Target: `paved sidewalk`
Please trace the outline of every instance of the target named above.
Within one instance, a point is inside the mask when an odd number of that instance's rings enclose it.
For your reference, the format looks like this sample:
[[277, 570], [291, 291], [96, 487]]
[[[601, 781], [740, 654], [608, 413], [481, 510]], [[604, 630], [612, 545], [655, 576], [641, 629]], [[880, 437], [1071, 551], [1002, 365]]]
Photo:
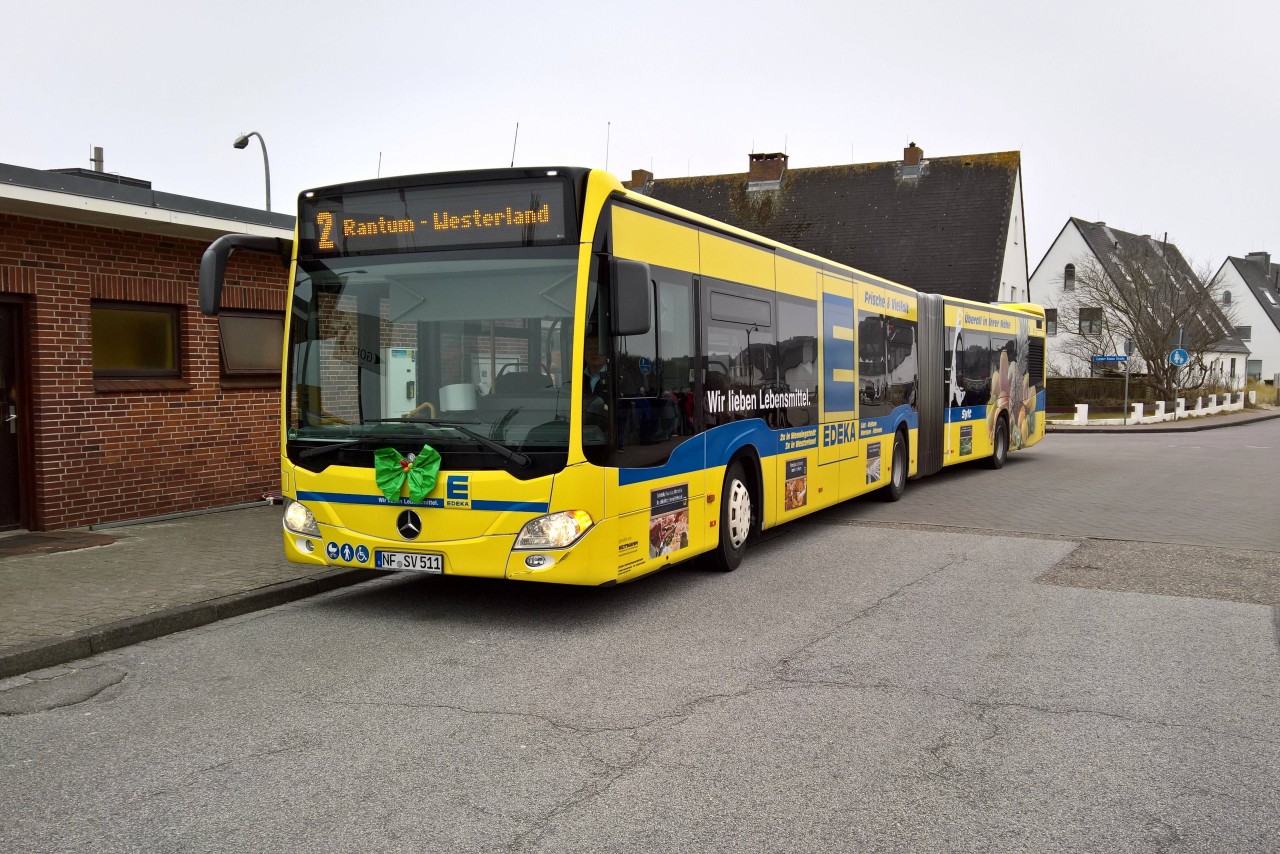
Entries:
[[1260, 404], [1258, 407], [1227, 413], [1188, 418], [1151, 424], [1101, 425], [1046, 424], [1047, 433], [1151, 433], [1192, 432], [1222, 428], [1257, 422], [1280, 417], [1280, 407]]
[[307, 596], [382, 575], [370, 570], [322, 570], [286, 562], [281, 546], [281, 507], [264, 505], [126, 526], [34, 534], [0, 535], [0, 678], [33, 671]]

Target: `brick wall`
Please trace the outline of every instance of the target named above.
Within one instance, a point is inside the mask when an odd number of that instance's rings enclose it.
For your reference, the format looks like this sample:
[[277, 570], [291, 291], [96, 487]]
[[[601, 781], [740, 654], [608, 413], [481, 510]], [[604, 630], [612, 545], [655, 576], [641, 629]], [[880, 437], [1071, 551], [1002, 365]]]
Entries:
[[[26, 332], [34, 426], [34, 529], [49, 530], [248, 502], [279, 488], [278, 388], [224, 388], [221, 380], [218, 321], [198, 311], [198, 264], [207, 242], [0, 214], [0, 293], [20, 294], [28, 307]], [[180, 306], [181, 382], [116, 381], [96, 384], [93, 378], [90, 301], [94, 299], [170, 304]], [[243, 252], [232, 255], [223, 296], [223, 307], [283, 311], [288, 273], [276, 258]]]

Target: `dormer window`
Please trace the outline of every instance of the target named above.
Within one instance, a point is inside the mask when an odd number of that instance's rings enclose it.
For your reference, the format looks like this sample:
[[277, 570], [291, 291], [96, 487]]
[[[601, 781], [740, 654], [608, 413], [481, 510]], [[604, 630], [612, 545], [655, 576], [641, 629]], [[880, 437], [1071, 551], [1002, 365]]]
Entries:
[[1063, 282], [1063, 287], [1064, 291], [1074, 291], [1075, 287], [1075, 279], [1076, 269], [1074, 264], [1069, 263], [1064, 267]]

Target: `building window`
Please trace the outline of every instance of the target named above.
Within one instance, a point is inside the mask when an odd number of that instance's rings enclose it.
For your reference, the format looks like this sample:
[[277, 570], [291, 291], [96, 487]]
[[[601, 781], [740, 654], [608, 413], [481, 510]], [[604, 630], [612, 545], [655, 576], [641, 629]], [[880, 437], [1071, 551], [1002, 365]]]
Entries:
[[1232, 295], [1230, 291], [1224, 290], [1222, 293], [1221, 301], [1223, 305], [1230, 305], [1232, 302]]
[[223, 376], [229, 378], [274, 381], [279, 379], [283, 345], [284, 325], [283, 315], [227, 311], [219, 313], [221, 363]]
[[1099, 307], [1082, 307], [1079, 311], [1079, 330], [1080, 334], [1102, 334], [1102, 309]]
[[94, 301], [91, 305], [93, 367], [95, 378], [114, 379], [149, 378], [180, 378], [179, 309], [175, 306]]
[[1247, 360], [1246, 365], [1246, 369], [1249, 379], [1257, 382], [1261, 382], [1262, 360]]
[[1058, 318], [1058, 310], [1055, 308], [1045, 308], [1046, 335], [1050, 337], [1056, 336], [1057, 332]]
[[1064, 267], [1063, 282], [1063, 287], [1064, 291], [1074, 291], [1075, 287], [1075, 281], [1076, 269], [1074, 264], [1069, 263]]
[[1235, 334], [1243, 341], [1247, 342], [1251, 340], [1251, 326], [1239, 326], [1235, 327]]

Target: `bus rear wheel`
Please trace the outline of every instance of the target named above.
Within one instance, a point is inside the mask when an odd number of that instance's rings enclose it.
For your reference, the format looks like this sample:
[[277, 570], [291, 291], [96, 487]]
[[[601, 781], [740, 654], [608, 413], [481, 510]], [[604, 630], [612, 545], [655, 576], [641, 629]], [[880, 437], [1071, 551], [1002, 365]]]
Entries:
[[753, 526], [753, 508], [752, 495], [742, 462], [737, 460], [728, 467], [722, 491], [718, 526], [719, 534], [718, 546], [707, 556], [712, 569], [726, 572], [735, 570], [741, 563]]
[[1001, 417], [997, 420], [993, 442], [993, 452], [988, 461], [989, 467], [997, 470], [1003, 467], [1007, 459], [1009, 447], [1009, 439], [1008, 424], [1005, 418]]
[[905, 492], [908, 470], [907, 447], [903, 432], [897, 431], [894, 439], [890, 467], [890, 480], [888, 486], [881, 491], [881, 495], [885, 501], [894, 502], [899, 501]]

